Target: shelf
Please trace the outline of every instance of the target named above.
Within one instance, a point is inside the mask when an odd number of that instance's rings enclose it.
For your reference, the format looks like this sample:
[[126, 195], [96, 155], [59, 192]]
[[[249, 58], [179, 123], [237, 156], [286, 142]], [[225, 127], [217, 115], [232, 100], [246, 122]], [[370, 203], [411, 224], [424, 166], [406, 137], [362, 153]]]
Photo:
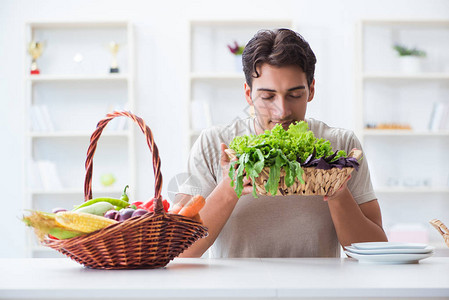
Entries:
[[449, 21], [446, 19], [436, 20], [438, 19], [365, 19], [360, 21], [365, 25], [386, 26], [396, 26], [401, 25], [412, 26], [417, 27], [415, 26], [420, 26], [420, 27], [424, 25], [433, 26], [449, 26]]
[[441, 137], [448, 136], [449, 138], [449, 131], [424, 131], [402, 130], [390, 130], [384, 129], [386, 130], [380, 129], [366, 129], [364, 130], [363, 131], [363, 135], [366, 136], [399, 136], [420, 137], [427, 137], [425, 136], [431, 137], [435, 136], [436, 137]]
[[392, 194], [413, 193], [426, 193], [424, 194], [433, 193], [449, 193], [449, 187], [407, 187], [399, 186], [397, 187], [383, 187], [374, 189], [375, 193], [388, 193]]
[[68, 22], [64, 21], [40, 22], [27, 22], [27, 25], [35, 29], [55, 29], [53, 28], [60, 29], [81, 28], [85, 28], [89, 29], [94, 28], [109, 28], [124, 27], [126, 28], [129, 24], [129, 22], [124, 20], [122, 21], [110, 21], [104, 20], [106, 21], [86, 21]]
[[[31, 132], [30, 131], [29, 136], [33, 138], [62, 138], [83, 137], [90, 137], [92, 134], [92, 132], [78, 131], [56, 131], [54, 132]], [[104, 137], [130, 137], [130, 131], [125, 130], [121, 131], [112, 131], [104, 130], [101, 136]]]
[[232, 26], [236, 27], [241, 26], [241, 27], [246, 26], [256, 26], [260, 28], [265, 26], [274, 27], [287, 27], [292, 25], [290, 20], [280, 19], [250, 19], [246, 18], [244, 19], [196, 19], [190, 21], [191, 25], [196, 26]]
[[215, 73], [211, 72], [209, 73], [191, 73], [190, 78], [192, 80], [245, 80], [245, 77], [243, 73], [235, 73], [231, 72], [227, 73]]
[[[111, 110], [133, 109], [135, 102], [134, 82], [135, 78], [135, 38], [133, 24], [122, 19], [114, 20], [84, 20], [77, 21], [67, 20], [36, 22], [32, 20], [26, 23], [23, 46], [33, 40], [42, 41], [52, 41], [39, 63], [46, 67], [42, 74], [30, 75], [30, 56], [23, 50], [24, 66], [22, 81], [26, 88], [24, 92], [26, 115], [23, 134], [24, 138], [25, 160], [24, 169], [30, 176], [24, 176], [23, 208], [37, 208], [48, 211], [57, 206], [68, 207], [84, 201], [84, 181], [73, 180], [74, 174], [84, 171], [74, 167], [75, 162], [84, 162], [87, 145], [95, 129], [96, 124]], [[104, 148], [119, 152], [119, 156], [113, 155], [108, 150], [104, 150], [106, 155], [95, 163], [94, 174], [116, 174], [123, 171], [127, 176], [126, 183], [135, 187], [136, 171], [134, 131], [128, 118], [122, 117], [111, 122], [103, 131], [100, 140], [104, 138]], [[119, 177], [113, 186], [104, 187], [96, 176], [92, 190], [94, 197], [120, 197], [124, 191]], [[29, 255], [35, 253], [37, 257], [48, 257], [60, 254], [46, 247], [35, 247], [34, 235], [31, 230], [26, 232], [27, 241], [26, 250]], [[117, 41], [121, 46], [117, 58], [121, 73], [109, 73], [112, 55], [107, 50], [110, 41]], [[71, 63], [67, 53], [73, 50], [85, 56], [84, 64], [75, 66], [76, 60]], [[60, 183], [52, 185], [52, 177], [55, 170]], [[129, 198], [134, 199], [134, 191], [128, 191]]]
[[366, 73], [361, 76], [365, 80], [449, 80], [449, 73], [420, 73], [412, 74], [390, 73]]
[[[72, 188], [70, 189], [66, 189], [44, 190], [36, 190], [29, 192], [33, 195], [84, 195], [84, 190], [81, 188]], [[93, 188], [93, 193], [96, 194], [122, 194], [123, 190], [122, 188], [114, 188], [106, 189], [108, 188], [97, 189]]]
[[129, 76], [126, 74], [98, 74], [86, 75], [68, 74], [66, 75], [39, 75], [27, 76], [26, 79], [32, 82], [55, 82], [76, 81], [116, 81], [129, 80]]

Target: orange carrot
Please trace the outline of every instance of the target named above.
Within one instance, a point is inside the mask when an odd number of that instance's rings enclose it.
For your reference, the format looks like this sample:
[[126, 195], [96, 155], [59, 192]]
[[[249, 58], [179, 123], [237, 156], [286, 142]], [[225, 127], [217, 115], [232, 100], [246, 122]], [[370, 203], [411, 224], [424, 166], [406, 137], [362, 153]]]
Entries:
[[181, 203], [180, 201], [179, 203], [175, 204], [169, 212], [170, 213], [174, 214], [178, 214], [183, 207], [184, 207]]
[[200, 195], [195, 195], [179, 212], [179, 214], [188, 217], [192, 218], [193, 217], [200, 211], [205, 204], [205, 198]]
[[192, 216], [192, 220], [196, 221], [203, 224], [203, 222], [199, 214], [196, 214], [193, 218]]

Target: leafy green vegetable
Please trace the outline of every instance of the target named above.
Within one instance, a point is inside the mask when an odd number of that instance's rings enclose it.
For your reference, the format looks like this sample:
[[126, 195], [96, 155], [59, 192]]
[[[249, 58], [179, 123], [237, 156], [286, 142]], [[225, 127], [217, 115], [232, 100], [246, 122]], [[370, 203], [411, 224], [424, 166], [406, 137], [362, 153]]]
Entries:
[[[231, 184], [235, 189], [238, 197], [240, 197], [243, 189], [243, 179], [246, 174], [254, 182], [255, 178], [259, 177], [264, 167], [269, 168], [269, 177], [265, 185], [266, 190], [272, 195], [276, 195], [280, 179], [281, 169], [283, 168], [286, 174], [284, 179], [287, 187], [291, 187], [297, 178], [304, 185], [302, 177], [304, 171], [301, 166], [313, 159], [327, 158], [330, 161], [325, 161], [324, 164], [337, 161], [342, 157], [347, 157], [346, 151], [341, 150], [336, 153], [332, 151], [331, 145], [329, 141], [322, 139], [317, 139], [309, 129], [307, 122], [301, 121], [290, 125], [288, 130], [284, 130], [282, 126], [278, 124], [271, 131], [267, 130], [262, 134], [258, 135], [248, 135], [235, 137], [230, 146], [236, 153], [238, 160], [231, 163], [231, 167], [229, 172], [229, 176], [232, 180]], [[253, 196], [257, 198], [255, 183], [253, 186]], [[235, 172], [235, 166], [237, 166], [237, 171]]]

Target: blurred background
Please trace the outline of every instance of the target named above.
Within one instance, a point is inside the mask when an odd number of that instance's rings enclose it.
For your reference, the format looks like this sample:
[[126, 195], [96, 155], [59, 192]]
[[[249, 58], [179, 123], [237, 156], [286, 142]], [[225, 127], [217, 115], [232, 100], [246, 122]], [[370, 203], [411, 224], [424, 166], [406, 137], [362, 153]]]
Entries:
[[[112, 110], [130, 110], [143, 119], [151, 129], [160, 152], [164, 182], [163, 195], [171, 201], [180, 182], [186, 179], [186, 163], [191, 145], [203, 128], [247, 117], [251, 113], [243, 97], [244, 78], [237, 48], [244, 45], [259, 29], [290, 28], [300, 32], [310, 44], [317, 57], [315, 98], [309, 105], [307, 116], [323, 120], [330, 125], [354, 130], [363, 144], [382, 212], [384, 225], [391, 241], [422, 242], [435, 246], [437, 255], [449, 255], [442, 238], [427, 222], [435, 217], [449, 225], [449, 161], [446, 154], [449, 144], [449, 0], [307, 1], [201, 1], [83, 0], [53, 1], [1, 0], [0, 5], [0, 86], [1, 98], [0, 123], [2, 171], [0, 178], [2, 190], [1, 204], [5, 211], [0, 218], [0, 257], [52, 257], [57, 255], [39, 246], [20, 219], [24, 209], [30, 208], [48, 211], [55, 207], [70, 207], [84, 200], [84, 164], [90, 137], [98, 121]], [[130, 199], [144, 201], [153, 196], [152, 157], [140, 128], [123, 117], [111, 121], [102, 134], [95, 154], [92, 181], [93, 196], [119, 197], [125, 185], [130, 184]]]

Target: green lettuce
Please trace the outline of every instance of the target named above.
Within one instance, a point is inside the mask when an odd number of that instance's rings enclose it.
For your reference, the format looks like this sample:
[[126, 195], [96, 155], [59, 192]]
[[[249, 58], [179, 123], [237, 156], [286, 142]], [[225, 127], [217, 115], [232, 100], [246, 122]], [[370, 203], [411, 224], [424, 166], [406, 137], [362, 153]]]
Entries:
[[[259, 135], [252, 135], [238, 136], [234, 138], [229, 147], [235, 151], [238, 160], [231, 163], [231, 167], [229, 171], [229, 176], [231, 179], [231, 186], [234, 187], [238, 197], [240, 197], [243, 189], [243, 179], [245, 175], [254, 182], [255, 178], [259, 177], [264, 167], [269, 167], [269, 177], [265, 186], [266, 189], [272, 196], [277, 194], [280, 177], [281, 169], [285, 169], [285, 183], [288, 187], [292, 186], [297, 178], [302, 184], [304, 182], [302, 178], [303, 172], [301, 165], [312, 158], [316, 159], [328, 157], [335, 154], [331, 161], [337, 160], [341, 157], [347, 157], [346, 152], [341, 150], [336, 153], [333, 152], [330, 142], [321, 138], [317, 139], [309, 129], [308, 125], [304, 120], [290, 125], [288, 130], [284, 130], [282, 126], [278, 123], [271, 131], [267, 130], [263, 133]], [[257, 198], [256, 187], [253, 183], [253, 196]]]

